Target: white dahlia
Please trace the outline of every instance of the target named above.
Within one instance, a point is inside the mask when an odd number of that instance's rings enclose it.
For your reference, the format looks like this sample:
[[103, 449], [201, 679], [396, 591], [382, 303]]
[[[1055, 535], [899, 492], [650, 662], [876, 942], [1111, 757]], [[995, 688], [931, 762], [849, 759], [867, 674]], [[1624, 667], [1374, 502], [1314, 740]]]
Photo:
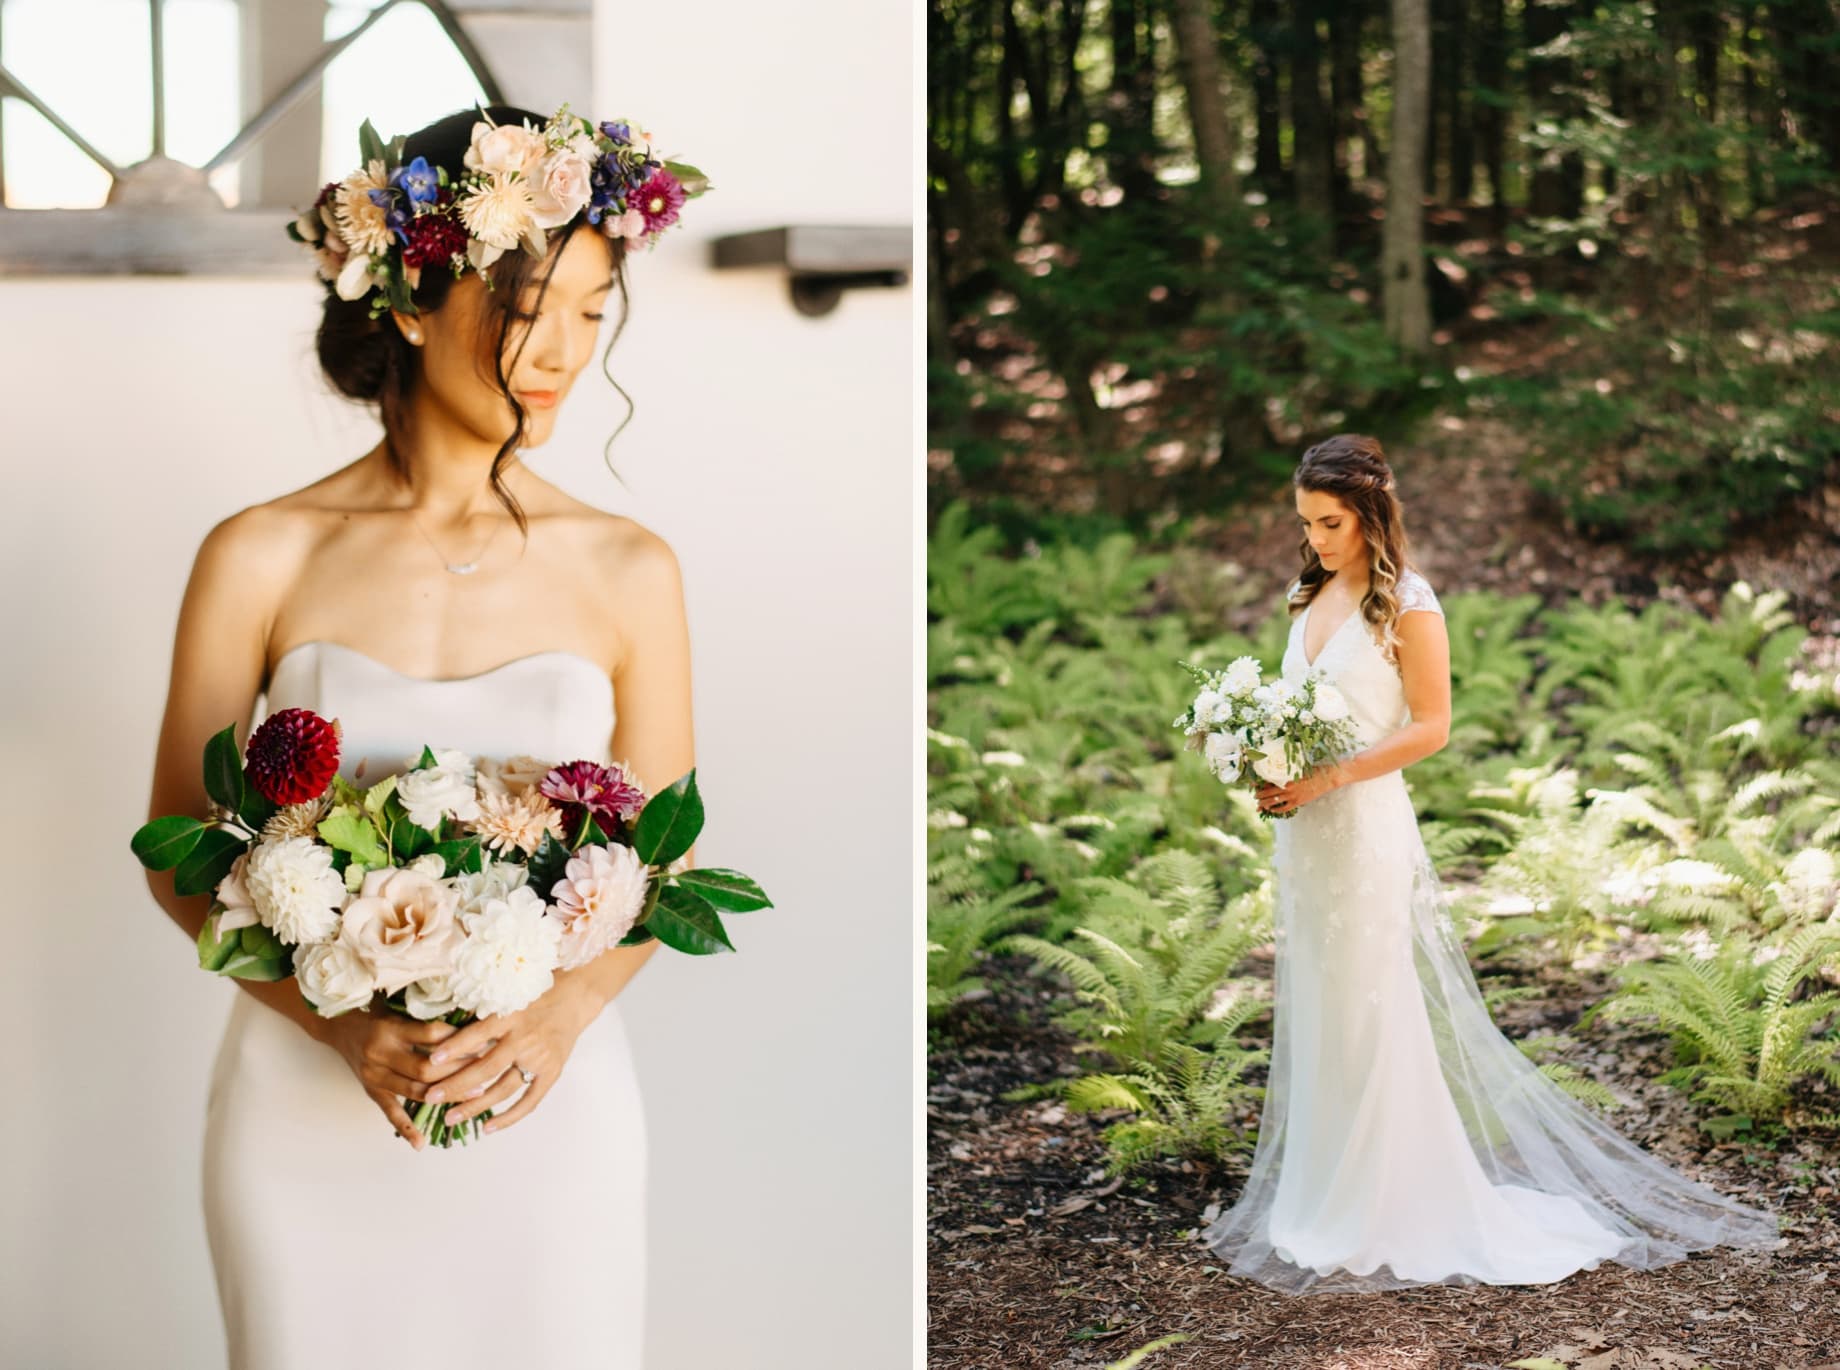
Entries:
[[388, 189], [387, 172], [381, 160], [372, 159], [366, 167], [346, 177], [332, 196], [337, 230], [354, 255], [365, 256], [387, 253], [396, 239], [387, 222], [385, 210], [370, 199], [370, 191]]
[[484, 245], [501, 251], [514, 247], [533, 229], [536, 206], [532, 193], [533, 183], [522, 178], [514, 179], [503, 173], [497, 173], [477, 182], [457, 202], [461, 219], [471, 237]]
[[548, 990], [554, 981], [561, 929], [556, 920], [546, 915], [543, 900], [526, 885], [501, 898], [492, 898], [470, 923], [469, 932], [456, 954], [450, 978], [455, 1004], [483, 1018], [517, 1012]]
[[296, 946], [330, 941], [339, 930], [339, 914], [347, 893], [342, 875], [332, 867], [332, 849], [306, 836], [259, 842], [251, 850], [243, 879], [260, 920], [282, 941]]
[[646, 896], [649, 877], [648, 867], [628, 845], [616, 844], [587, 844], [571, 856], [551, 892], [556, 901], [553, 917], [562, 925], [561, 968], [572, 969], [588, 962], [624, 937], [636, 921]]

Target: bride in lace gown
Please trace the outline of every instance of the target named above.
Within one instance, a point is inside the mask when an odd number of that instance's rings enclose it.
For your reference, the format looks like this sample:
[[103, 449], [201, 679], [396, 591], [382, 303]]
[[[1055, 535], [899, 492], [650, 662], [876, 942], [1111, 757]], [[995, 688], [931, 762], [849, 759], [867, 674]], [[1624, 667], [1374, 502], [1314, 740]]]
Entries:
[[1274, 823], [1276, 965], [1273, 1044], [1263, 1116], [1248, 1177], [1238, 1199], [1203, 1235], [1234, 1273], [1290, 1294], [1370, 1291], [1426, 1284], [1540, 1284], [1610, 1261], [1650, 1269], [1710, 1246], [1773, 1247], [1780, 1243], [1773, 1214], [1742, 1205], [1671, 1169], [1624, 1138], [1548, 1078], [1492, 1024], [1419, 832], [1401, 768], [1443, 746], [1449, 722], [1448, 644], [1433, 587], [1406, 563], [1406, 540], [1390, 468], [1374, 439], [1342, 434], [1308, 450], [1294, 478], [1306, 565], [1287, 598], [1302, 606], [1294, 617], [1280, 670], [1290, 680], [1318, 670], [1346, 696], [1360, 740], [1353, 755], [1285, 786], [1260, 785], [1260, 806], [1290, 815]]

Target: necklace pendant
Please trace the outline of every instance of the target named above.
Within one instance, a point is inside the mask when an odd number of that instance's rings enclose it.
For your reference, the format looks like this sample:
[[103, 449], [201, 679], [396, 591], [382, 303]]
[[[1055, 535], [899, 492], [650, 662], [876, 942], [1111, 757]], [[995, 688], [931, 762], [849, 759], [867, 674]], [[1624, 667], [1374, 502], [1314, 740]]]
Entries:
[[478, 561], [472, 561], [460, 565], [446, 564], [446, 568], [449, 572], [462, 575], [472, 573], [478, 569]]

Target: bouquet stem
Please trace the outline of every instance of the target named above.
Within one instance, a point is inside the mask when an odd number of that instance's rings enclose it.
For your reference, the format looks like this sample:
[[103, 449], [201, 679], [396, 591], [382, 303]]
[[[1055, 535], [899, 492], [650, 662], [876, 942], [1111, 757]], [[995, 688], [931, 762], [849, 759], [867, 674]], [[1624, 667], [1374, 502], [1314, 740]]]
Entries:
[[482, 1136], [481, 1129], [484, 1123], [493, 1117], [493, 1110], [488, 1108], [471, 1120], [456, 1127], [449, 1126], [445, 1121], [449, 1105], [445, 1103], [437, 1105], [423, 1100], [412, 1115], [413, 1124], [434, 1145], [446, 1148], [456, 1144], [465, 1145]]

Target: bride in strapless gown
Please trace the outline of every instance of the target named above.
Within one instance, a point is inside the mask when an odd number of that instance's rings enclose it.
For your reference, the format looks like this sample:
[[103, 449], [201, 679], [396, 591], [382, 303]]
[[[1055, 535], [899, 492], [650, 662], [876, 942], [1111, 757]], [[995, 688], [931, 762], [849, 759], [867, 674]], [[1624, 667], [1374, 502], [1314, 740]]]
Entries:
[[[518, 1125], [450, 1149], [406, 1147], [337, 1051], [240, 990], [234, 999], [211, 1079], [203, 1160], [204, 1215], [234, 1370], [303, 1370], [386, 1361], [447, 1369], [528, 1366], [548, 1370], [634, 1370], [641, 1365], [645, 1276], [645, 1133], [642, 1102], [617, 995], [582, 1034], [555, 1089]], [[249, 728], [283, 707], [305, 707], [342, 723], [341, 774], [358, 785], [407, 769], [424, 744], [498, 757], [524, 754], [558, 762], [581, 758], [608, 763], [615, 716], [612, 683], [596, 663], [566, 650], [527, 655], [471, 677], [433, 680], [409, 677], [337, 642], [307, 641], [283, 654]]]

